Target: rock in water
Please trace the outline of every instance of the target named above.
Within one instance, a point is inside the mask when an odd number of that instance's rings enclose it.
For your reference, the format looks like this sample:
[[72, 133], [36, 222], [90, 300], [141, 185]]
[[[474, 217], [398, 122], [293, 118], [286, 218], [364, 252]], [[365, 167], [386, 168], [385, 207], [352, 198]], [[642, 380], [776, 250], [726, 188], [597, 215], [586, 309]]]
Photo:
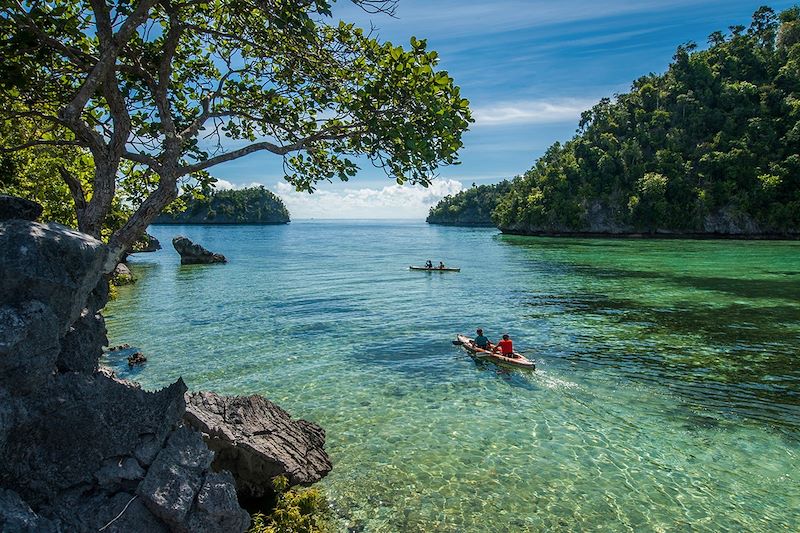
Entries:
[[131, 368], [136, 365], [144, 364], [147, 360], [146, 356], [140, 352], [136, 352], [127, 358], [128, 366]]
[[308, 485], [320, 480], [331, 470], [331, 462], [324, 448], [325, 434], [322, 428], [304, 420], [295, 420], [285, 411], [275, 404], [260, 396], [235, 397], [223, 396], [208, 392], [195, 392], [186, 395], [186, 408], [185, 421], [203, 433], [206, 443], [216, 454], [213, 463], [214, 471], [227, 470], [233, 473], [239, 494], [248, 497], [260, 497], [272, 493], [272, 479], [280, 474], [286, 476], [291, 485]]
[[19, 219], [31, 221], [36, 221], [43, 211], [43, 207], [38, 203], [25, 199], [13, 196], [4, 195], [0, 195], [0, 220], [4, 220]]
[[139, 253], [154, 252], [162, 249], [161, 245], [157, 238], [145, 232], [133, 245], [131, 249], [131, 253]]
[[135, 278], [129, 268], [125, 263], [118, 263], [111, 275], [111, 280], [113, 284], [118, 286], [127, 285], [135, 283]]
[[223, 255], [211, 252], [200, 245], [194, 243], [186, 237], [181, 236], [177, 236], [171, 241], [174, 247], [181, 257], [181, 264], [198, 264], [221, 263], [226, 263], [227, 261]]

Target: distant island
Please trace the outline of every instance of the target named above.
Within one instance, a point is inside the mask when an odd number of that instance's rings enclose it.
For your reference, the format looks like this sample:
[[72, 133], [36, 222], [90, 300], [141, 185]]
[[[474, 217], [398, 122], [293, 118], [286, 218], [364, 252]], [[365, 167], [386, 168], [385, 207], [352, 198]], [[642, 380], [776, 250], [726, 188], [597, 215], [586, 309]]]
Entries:
[[290, 221], [289, 213], [281, 199], [270, 191], [262, 186], [235, 190], [223, 190], [215, 191], [198, 198], [191, 196], [185, 199], [186, 207], [183, 211], [170, 214], [165, 213], [159, 216], [154, 223], [159, 224], [284, 224]]
[[[493, 223], [505, 233], [537, 235], [611, 235], [800, 238], [800, 9], [796, 6], [776, 16], [768, 7], [757, 10], [749, 27], [733, 26], [729, 35], [717, 31], [709, 36], [709, 49], [699, 51], [693, 43], [679, 46], [666, 74], [650, 74], [635, 81], [629, 93], [606, 98], [582, 114], [577, 135], [564, 144], [554, 143], [529, 171], [514, 179], [507, 194], [502, 195], [492, 213]], [[428, 222], [460, 224], [485, 219], [486, 201], [478, 187], [445, 199], [432, 210]]]
[[507, 179], [497, 184], [489, 185], [473, 186], [454, 195], [449, 195], [443, 198], [439, 203], [432, 207], [426, 220], [429, 224], [481, 227], [494, 227], [491, 216], [502, 196], [508, 193], [511, 189], [511, 184]]

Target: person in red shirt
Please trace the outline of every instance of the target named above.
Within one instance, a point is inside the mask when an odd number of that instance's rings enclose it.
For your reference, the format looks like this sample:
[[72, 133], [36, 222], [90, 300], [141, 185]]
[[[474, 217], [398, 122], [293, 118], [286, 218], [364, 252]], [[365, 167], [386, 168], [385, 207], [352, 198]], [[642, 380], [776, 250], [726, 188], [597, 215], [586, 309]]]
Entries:
[[512, 358], [516, 357], [513, 350], [513, 344], [508, 334], [504, 334], [501, 341], [498, 342], [493, 351], [496, 352], [500, 350], [502, 355], [506, 357]]

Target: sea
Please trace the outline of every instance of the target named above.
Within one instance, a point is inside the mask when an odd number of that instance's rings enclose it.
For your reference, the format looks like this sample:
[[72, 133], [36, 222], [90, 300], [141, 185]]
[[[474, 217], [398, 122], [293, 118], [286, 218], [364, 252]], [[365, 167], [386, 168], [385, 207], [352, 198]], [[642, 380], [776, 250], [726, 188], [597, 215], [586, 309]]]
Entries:
[[[108, 352], [103, 361], [120, 375], [154, 391], [182, 377], [190, 389], [237, 395], [262, 394], [294, 415], [323, 426], [334, 469], [319, 485], [330, 503], [336, 529], [355, 532], [680, 531], [800, 531], [800, 242], [780, 241], [597, 239], [506, 236], [496, 230], [434, 226], [415, 220], [306, 220], [278, 226], [152, 226], [149, 231], [163, 243], [162, 251], [132, 255], [129, 265], [139, 281], [122, 289], [105, 311], [111, 345], [127, 343], [147, 356], [147, 364], [129, 370], [124, 352]], [[507, 332], [517, 349], [536, 362], [536, 371], [510, 370], [472, 357], [453, 342], [457, 333], [472, 334], [479, 326], [494, 341]], [[179, 234], [229, 258], [227, 264], [182, 266], [169, 241]], [[460, 272], [409, 271], [427, 260], [461, 268]]]

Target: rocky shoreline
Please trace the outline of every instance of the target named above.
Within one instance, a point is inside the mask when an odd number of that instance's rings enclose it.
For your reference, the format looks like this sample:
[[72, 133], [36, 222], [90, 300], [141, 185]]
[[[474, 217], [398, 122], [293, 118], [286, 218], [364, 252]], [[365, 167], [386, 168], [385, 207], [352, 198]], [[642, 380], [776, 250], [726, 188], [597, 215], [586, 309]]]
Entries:
[[98, 362], [108, 341], [101, 311], [108, 298], [107, 278], [100, 271], [109, 250], [100, 241], [60, 225], [25, 220], [26, 212], [6, 213], [0, 223], [0, 453], [0, 531], [80, 532], [103, 531], [243, 532], [251, 522], [239, 499], [269, 494], [274, 476], [284, 475], [294, 484], [310, 484], [325, 476], [332, 466], [324, 448], [324, 430], [313, 423], [296, 419], [261, 396], [227, 397], [209, 393], [190, 393], [181, 379], [160, 391], [149, 392], [101, 367]]

